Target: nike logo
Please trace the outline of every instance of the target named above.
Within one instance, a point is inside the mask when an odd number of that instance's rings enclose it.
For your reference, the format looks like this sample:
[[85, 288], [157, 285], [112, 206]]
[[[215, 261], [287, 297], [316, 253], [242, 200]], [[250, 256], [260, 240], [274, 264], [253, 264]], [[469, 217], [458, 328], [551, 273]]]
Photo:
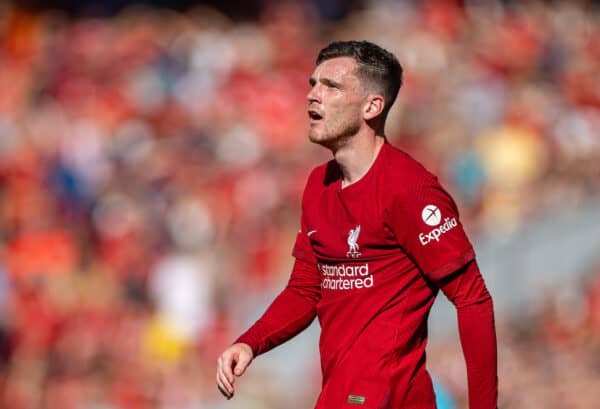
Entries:
[[317, 232], [317, 230], [312, 230], [308, 232], [307, 231], [307, 236], [309, 237], [313, 234]]

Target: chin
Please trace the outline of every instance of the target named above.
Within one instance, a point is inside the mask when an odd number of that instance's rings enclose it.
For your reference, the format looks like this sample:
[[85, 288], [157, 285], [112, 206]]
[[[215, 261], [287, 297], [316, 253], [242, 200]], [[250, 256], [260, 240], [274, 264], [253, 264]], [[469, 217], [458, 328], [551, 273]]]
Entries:
[[334, 150], [336, 144], [334, 140], [327, 138], [317, 136], [309, 134], [309, 138], [310, 142], [331, 150]]
[[321, 139], [322, 139], [320, 135], [312, 130], [309, 130], [308, 134], [308, 138], [311, 142], [316, 143], [320, 143]]
[[313, 143], [322, 145], [326, 145], [328, 141], [328, 139], [319, 135], [315, 135], [315, 134], [309, 132], [308, 137], [309, 141]]

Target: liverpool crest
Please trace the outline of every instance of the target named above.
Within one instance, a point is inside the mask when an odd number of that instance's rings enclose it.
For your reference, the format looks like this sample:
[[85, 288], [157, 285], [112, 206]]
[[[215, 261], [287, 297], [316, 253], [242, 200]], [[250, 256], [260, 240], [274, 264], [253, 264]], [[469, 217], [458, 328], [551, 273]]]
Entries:
[[357, 242], [360, 232], [361, 226], [359, 225], [349, 231], [348, 236], [347, 243], [349, 247], [349, 251], [345, 254], [347, 258], [356, 258], [360, 257], [361, 253], [359, 251], [359, 246]]

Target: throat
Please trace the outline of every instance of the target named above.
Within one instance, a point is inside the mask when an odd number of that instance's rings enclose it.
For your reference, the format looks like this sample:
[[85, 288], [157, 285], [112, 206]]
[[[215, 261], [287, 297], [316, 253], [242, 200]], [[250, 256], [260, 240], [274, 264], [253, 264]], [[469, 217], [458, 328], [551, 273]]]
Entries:
[[385, 142], [385, 138], [378, 138], [372, 146], [371, 149], [353, 149], [338, 151], [334, 156], [342, 172], [342, 178], [341, 185], [342, 189], [347, 187], [357, 182], [370, 172]]

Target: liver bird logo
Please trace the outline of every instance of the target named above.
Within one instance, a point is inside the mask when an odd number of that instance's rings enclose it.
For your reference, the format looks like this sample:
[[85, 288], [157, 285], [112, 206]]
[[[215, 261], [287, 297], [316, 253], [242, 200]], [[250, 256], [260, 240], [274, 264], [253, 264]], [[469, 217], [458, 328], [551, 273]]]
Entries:
[[348, 236], [347, 243], [349, 247], [349, 250], [346, 255], [347, 258], [358, 258], [361, 254], [359, 251], [359, 245], [357, 243], [361, 228], [361, 226], [359, 225], [349, 231]]

